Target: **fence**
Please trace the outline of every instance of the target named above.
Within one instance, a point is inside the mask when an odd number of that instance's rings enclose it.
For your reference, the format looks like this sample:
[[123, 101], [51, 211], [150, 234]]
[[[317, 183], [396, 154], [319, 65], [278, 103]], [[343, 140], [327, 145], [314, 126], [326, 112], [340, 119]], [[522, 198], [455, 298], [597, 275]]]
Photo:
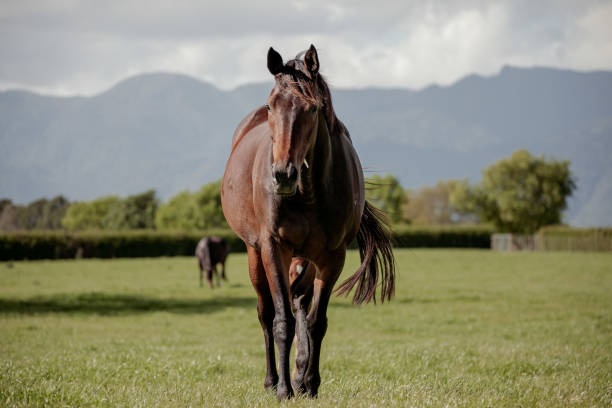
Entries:
[[551, 251], [612, 251], [612, 228], [600, 228], [586, 229], [563, 227], [545, 227], [533, 235], [503, 234], [493, 234], [491, 238], [491, 249], [501, 251], [515, 251], [528, 250]]
[[534, 235], [521, 235], [505, 233], [501, 234], [497, 233], [491, 235], [491, 249], [499, 251], [521, 251], [528, 250], [532, 251], [537, 249], [536, 239]]
[[544, 227], [536, 235], [536, 239], [539, 250], [558, 250], [581, 251], [612, 251], [612, 228], [579, 228], [557, 227]]

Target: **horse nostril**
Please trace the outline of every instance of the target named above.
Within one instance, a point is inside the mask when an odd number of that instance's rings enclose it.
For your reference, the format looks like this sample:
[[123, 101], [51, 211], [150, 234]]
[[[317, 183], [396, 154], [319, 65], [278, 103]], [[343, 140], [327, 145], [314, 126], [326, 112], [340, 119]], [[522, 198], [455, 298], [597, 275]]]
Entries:
[[286, 178], [287, 178], [285, 173], [281, 171], [275, 171], [274, 174], [275, 181], [279, 184], [282, 184]]
[[290, 162], [287, 169], [287, 173], [288, 181], [293, 182], [294, 182], [297, 180], [298, 176], [298, 172], [296, 167], [291, 163]]
[[277, 184], [282, 185], [288, 185], [293, 184], [297, 181], [298, 177], [298, 171], [296, 167], [290, 162], [285, 168], [281, 170], [275, 165], [273, 165], [273, 175], [275, 180]]

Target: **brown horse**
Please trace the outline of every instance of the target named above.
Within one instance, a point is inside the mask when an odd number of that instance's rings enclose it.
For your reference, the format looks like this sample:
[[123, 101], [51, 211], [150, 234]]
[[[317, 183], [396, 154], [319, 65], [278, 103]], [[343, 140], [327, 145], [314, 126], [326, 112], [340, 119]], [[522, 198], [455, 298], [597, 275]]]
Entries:
[[216, 266], [217, 264], [221, 263], [221, 278], [227, 282], [225, 271], [225, 261], [229, 252], [229, 245], [225, 239], [217, 237], [203, 237], [198, 243], [195, 251], [195, 255], [198, 260], [200, 283], [200, 287], [203, 287], [203, 272], [206, 271], [206, 278], [211, 289], [213, 288], [213, 275], [216, 275], [217, 285], [220, 286], [220, 278]]
[[[380, 279], [382, 301], [390, 299], [394, 290], [394, 263], [388, 226], [382, 220], [381, 213], [365, 201], [363, 171], [347, 130], [335, 115], [328, 86], [319, 72], [319, 62], [316, 50], [312, 44], [302, 59], [297, 58], [284, 64], [280, 55], [270, 47], [266, 65], [276, 80], [266, 104], [250, 113], [239, 125], [234, 134], [231, 152], [222, 182], [221, 195], [223, 210], [228, 223], [247, 246], [250, 278], [258, 296], [258, 314], [265, 338], [267, 372], [264, 384], [266, 388], [275, 387], [278, 399], [291, 398], [294, 390], [316, 396], [320, 384], [319, 363], [321, 345], [327, 326], [326, 310], [335, 284], [343, 268], [347, 246], [357, 237], [362, 263], [358, 270], [335, 291], [345, 295], [357, 284], [353, 302], [358, 304], [376, 299], [376, 288]], [[294, 378], [290, 381], [289, 364], [290, 348], [295, 334], [297, 350]], [[273, 339], [278, 348], [279, 365], [277, 374]]]

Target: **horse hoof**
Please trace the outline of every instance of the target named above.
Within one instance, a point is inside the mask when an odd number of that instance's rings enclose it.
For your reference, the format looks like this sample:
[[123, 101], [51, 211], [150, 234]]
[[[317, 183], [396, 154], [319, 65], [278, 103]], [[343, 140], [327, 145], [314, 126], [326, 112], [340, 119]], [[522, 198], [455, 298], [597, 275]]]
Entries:
[[278, 379], [266, 378], [265, 382], [264, 383], [264, 388], [269, 391], [275, 391], [277, 385]]
[[309, 397], [314, 398], [316, 398], [318, 394], [318, 389], [320, 385], [320, 378], [314, 377], [305, 380], [306, 393]]
[[318, 390], [311, 390], [304, 393], [310, 398], [314, 399], [318, 397]]
[[278, 401], [287, 400], [293, 397], [294, 395], [293, 391], [291, 387], [277, 387], [277, 392], [276, 394]]
[[293, 390], [298, 394], [303, 394], [307, 391], [303, 381], [298, 380], [294, 380], [291, 382]]

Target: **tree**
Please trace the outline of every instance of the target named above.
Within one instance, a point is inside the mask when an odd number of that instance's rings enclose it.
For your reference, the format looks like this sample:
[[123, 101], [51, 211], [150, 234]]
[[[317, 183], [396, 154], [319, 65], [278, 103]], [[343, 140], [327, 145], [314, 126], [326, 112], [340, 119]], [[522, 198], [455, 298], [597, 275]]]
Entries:
[[567, 199], [575, 189], [575, 182], [569, 168], [569, 161], [547, 160], [543, 157], [535, 157], [525, 150], [518, 150], [509, 158], [503, 159], [485, 169], [481, 183], [473, 187], [465, 186], [457, 190], [451, 201], [464, 210], [477, 214], [482, 220], [492, 222], [501, 232], [534, 233], [542, 226], [560, 223], [562, 212], [567, 206]]
[[11, 206], [12, 206], [12, 200], [4, 198], [2, 199], [0, 199], [0, 214], [6, 207]]
[[58, 196], [50, 200], [43, 198], [34, 201], [26, 205], [15, 205], [11, 201], [6, 199], [0, 200], [0, 230], [21, 230], [44, 229], [56, 229], [61, 228], [61, 220], [70, 204], [63, 196]]
[[389, 174], [383, 176], [375, 175], [365, 179], [366, 191], [366, 199], [378, 208], [384, 211], [392, 222], [395, 223], [402, 221], [402, 204], [404, 201], [404, 191], [397, 178]]
[[170, 199], [166, 204], [162, 204], [158, 210], [155, 222], [157, 228], [165, 229], [201, 230], [213, 228], [223, 228], [227, 226], [222, 210], [221, 203], [220, 189], [221, 181], [218, 181], [206, 184], [199, 190], [193, 193], [186, 191], [182, 191]]
[[221, 180], [204, 185], [195, 195], [196, 204], [199, 210], [199, 224], [201, 229], [217, 228], [222, 227], [227, 227], [227, 223], [223, 214], [221, 202]]
[[66, 228], [70, 230], [105, 229], [105, 219], [111, 207], [119, 204], [120, 198], [116, 196], [106, 196], [87, 202], [75, 202], [70, 205], [60, 223]]
[[196, 208], [194, 195], [188, 191], [183, 191], [169, 199], [167, 203], [160, 205], [156, 214], [155, 223], [157, 229], [173, 229], [188, 230], [197, 229], [196, 224]]
[[448, 180], [446, 181], [438, 181], [434, 187], [426, 186], [421, 188], [417, 191], [407, 191], [403, 212], [404, 218], [414, 224], [440, 225], [464, 223], [473, 221], [473, 217], [460, 210], [457, 206], [453, 205], [450, 198], [453, 193], [458, 187], [467, 181]]
[[36, 224], [35, 229], [60, 229], [62, 226], [61, 221], [70, 205], [70, 203], [67, 199], [60, 195], [46, 202], [41, 215]]
[[129, 196], [122, 200], [111, 206], [103, 220], [104, 228], [113, 230], [130, 229], [153, 229], [155, 226], [155, 216], [159, 202], [155, 196], [155, 191], [151, 189], [145, 192], [138, 194]]
[[43, 198], [31, 202], [19, 211], [19, 224], [22, 229], [30, 230], [35, 229], [39, 221], [43, 216], [44, 210], [47, 205], [47, 200]]
[[151, 229], [155, 227], [155, 218], [158, 202], [153, 189], [122, 199], [116, 196], [106, 196], [87, 202], [75, 202], [68, 209], [62, 220], [62, 225], [69, 230], [103, 229], [119, 230], [126, 229]]
[[2, 199], [0, 202], [0, 231], [9, 231], [16, 230], [20, 229], [19, 218], [19, 213], [21, 206], [17, 206], [13, 204], [11, 200], [7, 199]]

